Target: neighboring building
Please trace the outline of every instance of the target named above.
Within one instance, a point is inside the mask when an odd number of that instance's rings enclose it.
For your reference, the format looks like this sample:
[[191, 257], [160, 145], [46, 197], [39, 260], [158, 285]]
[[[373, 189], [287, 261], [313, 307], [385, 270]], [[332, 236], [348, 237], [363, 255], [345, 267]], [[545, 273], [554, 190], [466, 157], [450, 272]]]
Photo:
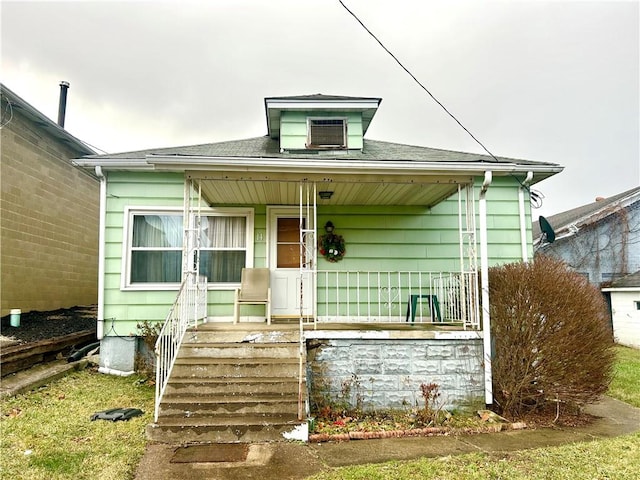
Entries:
[[[268, 136], [241, 140], [80, 158], [75, 163], [96, 171], [102, 180], [102, 246], [98, 332], [102, 339], [101, 371], [128, 374], [133, 369], [139, 323], [175, 321], [176, 342], [182, 341], [182, 329], [202, 318], [209, 322], [187, 336], [172, 371], [173, 356], [162, 357], [158, 371], [169, 378], [166, 392], [163, 378], [158, 379], [158, 398], [179, 396], [179, 387], [234, 362], [244, 362], [258, 343], [293, 337], [299, 331], [278, 320], [299, 319], [303, 333], [297, 337], [302, 349], [294, 348], [294, 358], [275, 362], [298, 366], [298, 350], [307, 364], [299, 385], [318, 385], [320, 376], [334, 395], [346, 378], [372, 387], [368, 405], [391, 408], [417, 402], [421, 382], [435, 382], [441, 387], [443, 403], [449, 407], [469, 402], [492, 403], [489, 354], [488, 309], [480, 315], [480, 295], [488, 305], [487, 267], [533, 257], [528, 186], [563, 170], [556, 164], [502, 158], [370, 140], [364, 137], [382, 99], [374, 98], [310, 95], [265, 99]], [[261, 266], [270, 270], [272, 327], [260, 326], [266, 317], [263, 305], [242, 308], [240, 325], [217, 336], [206, 330], [223, 327], [234, 319], [234, 292], [240, 285], [241, 269]], [[176, 421], [209, 423], [182, 402], [181, 406], [158, 408], [156, 433]], [[223, 338], [234, 338], [243, 349], [214, 361]], [[187, 319], [184, 306], [192, 287], [204, 295], [192, 301]], [[237, 368], [228, 380], [224, 384], [243, 383]], [[199, 432], [200, 439], [220, 440], [209, 432]], [[193, 393], [203, 386], [202, 381], [187, 387]], [[301, 391], [295, 397], [299, 403], [309, 392]], [[194, 278], [205, 276], [207, 284]], [[200, 365], [191, 355], [200, 355]]]
[[99, 183], [92, 173], [74, 166], [69, 159], [96, 152], [53, 122], [5, 86], [1, 84], [1, 133], [0, 256], [1, 272], [0, 281], [1, 315], [6, 315], [13, 309], [44, 311], [81, 305], [93, 305], [97, 302]]
[[640, 348], [640, 270], [632, 274], [628, 275], [613, 282], [610, 287], [602, 289], [603, 291], [610, 294], [612, 313], [613, 332], [615, 341], [619, 344], [635, 348]]
[[548, 243], [541, 231], [539, 222], [535, 222], [533, 226], [534, 247], [537, 254], [544, 254], [560, 258], [576, 271], [588, 278], [591, 283], [597, 286], [606, 286], [615, 280], [640, 269], [640, 186], [608, 198], [598, 198], [595, 202], [551, 216], [547, 220], [555, 232], [555, 242]]

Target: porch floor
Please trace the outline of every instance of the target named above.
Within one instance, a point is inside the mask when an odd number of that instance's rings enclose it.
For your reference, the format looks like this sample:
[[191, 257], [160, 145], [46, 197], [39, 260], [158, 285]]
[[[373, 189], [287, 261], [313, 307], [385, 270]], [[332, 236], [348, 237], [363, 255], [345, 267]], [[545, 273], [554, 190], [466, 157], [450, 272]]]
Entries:
[[[308, 322], [303, 324], [303, 329], [307, 338], [336, 336], [371, 337], [387, 336], [395, 338], [436, 338], [442, 335], [461, 335], [465, 337], [481, 337], [481, 331], [470, 329], [464, 329], [461, 324], [441, 323], [378, 323], [326, 322], [316, 323]], [[273, 331], [296, 331], [300, 329], [299, 318], [273, 318], [270, 326], [263, 322], [247, 321], [234, 324], [227, 322], [206, 322], [206, 330], [234, 330], [248, 332]]]

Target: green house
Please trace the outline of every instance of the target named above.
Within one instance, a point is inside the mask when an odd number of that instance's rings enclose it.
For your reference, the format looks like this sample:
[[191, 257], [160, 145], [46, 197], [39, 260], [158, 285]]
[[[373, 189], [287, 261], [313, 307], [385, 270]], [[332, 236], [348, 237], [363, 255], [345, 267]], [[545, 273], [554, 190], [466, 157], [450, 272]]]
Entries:
[[[300, 346], [299, 396], [305, 403], [297, 409], [299, 420], [307, 414], [320, 373], [326, 389], [337, 394], [341, 378], [363, 378], [377, 385], [369, 400], [372, 405], [395, 406], [414, 401], [421, 381], [440, 384], [446, 406], [479, 399], [492, 404], [489, 324], [487, 272], [490, 265], [529, 259], [532, 255], [531, 218], [528, 187], [563, 170], [559, 165], [371, 140], [365, 137], [382, 99], [319, 95], [270, 97], [264, 100], [268, 134], [262, 137], [199, 145], [83, 157], [75, 162], [94, 171], [101, 180], [99, 321], [102, 372], [125, 374], [133, 372], [141, 323], [166, 325], [158, 345], [160, 379], [157, 402], [162, 405], [165, 385], [177, 371], [183, 340], [196, 332], [233, 330], [246, 345], [294, 334]], [[269, 304], [240, 305], [238, 324], [234, 318], [236, 292], [241, 286], [242, 270], [268, 269]], [[173, 340], [163, 347], [170, 330]], [[161, 406], [156, 421], [163, 421]]]

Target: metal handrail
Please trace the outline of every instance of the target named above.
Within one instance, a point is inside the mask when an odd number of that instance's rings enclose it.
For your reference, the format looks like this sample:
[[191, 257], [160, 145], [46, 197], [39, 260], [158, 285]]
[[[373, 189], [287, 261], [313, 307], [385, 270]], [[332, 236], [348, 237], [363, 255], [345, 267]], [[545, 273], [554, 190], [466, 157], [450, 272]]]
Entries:
[[175, 300], [160, 331], [155, 345], [156, 363], [156, 385], [154, 421], [157, 422], [160, 402], [164, 394], [176, 358], [185, 333], [188, 328], [197, 326], [198, 321], [206, 318], [206, 310], [207, 278], [190, 273], [185, 276]]

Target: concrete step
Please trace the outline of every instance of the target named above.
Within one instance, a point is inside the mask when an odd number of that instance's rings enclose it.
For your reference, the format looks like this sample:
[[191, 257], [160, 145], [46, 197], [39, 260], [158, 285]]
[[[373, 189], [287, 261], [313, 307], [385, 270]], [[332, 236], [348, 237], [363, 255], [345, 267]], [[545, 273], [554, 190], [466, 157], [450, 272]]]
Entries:
[[[299, 383], [298, 377], [242, 377], [230, 379], [228, 378], [202, 378], [198, 379], [188, 378], [180, 378], [172, 376], [167, 385], [165, 391], [165, 396], [178, 394], [185, 395], [224, 395], [228, 394], [243, 395], [258, 395], [263, 394], [270, 395], [279, 393], [284, 395], [287, 394], [297, 395]], [[303, 389], [306, 389], [306, 387], [303, 380]]]
[[165, 396], [161, 403], [159, 413], [163, 416], [181, 416], [186, 418], [195, 417], [206, 417], [223, 414], [257, 414], [262, 415], [285, 414], [297, 414], [298, 410], [297, 396], [269, 395], [251, 396], [247, 395], [211, 397], [202, 395], [192, 396]]
[[298, 343], [259, 343], [255, 344], [243, 343], [220, 343], [199, 342], [195, 343], [183, 343], [179, 352], [178, 358], [206, 357], [211, 358], [241, 358], [246, 359], [254, 357], [265, 358], [297, 358], [300, 353], [300, 348]]
[[247, 343], [251, 344], [264, 343], [299, 343], [300, 335], [298, 329], [292, 329], [282, 330], [278, 328], [271, 327], [267, 328], [237, 328], [232, 324], [220, 324], [226, 327], [206, 327], [213, 324], [204, 324], [196, 329], [191, 329], [186, 332], [183, 342], [188, 343], [200, 342], [211, 343]]
[[227, 378], [250, 377], [299, 377], [299, 358], [253, 358], [249, 359], [237, 358], [177, 358], [173, 366], [172, 377], [181, 378]]
[[307, 424], [298, 420], [296, 415], [216, 415], [215, 417], [203, 418], [165, 417], [159, 418], [158, 423], [146, 426], [147, 439], [154, 441], [177, 444], [190, 443], [234, 443], [269, 442], [286, 440], [285, 435]]

